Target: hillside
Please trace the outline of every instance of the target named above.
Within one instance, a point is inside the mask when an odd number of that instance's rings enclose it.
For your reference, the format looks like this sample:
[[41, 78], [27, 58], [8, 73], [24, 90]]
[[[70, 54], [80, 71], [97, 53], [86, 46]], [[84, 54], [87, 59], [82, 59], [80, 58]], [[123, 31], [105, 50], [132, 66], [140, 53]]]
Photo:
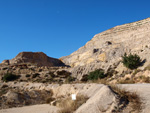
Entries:
[[69, 65], [73, 68], [72, 70], [72, 74], [80, 76], [89, 73], [90, 71], [94, 71], [96, 69], [101, 68], [105, 70], [106, 72], [111, 69], [118, 71], [122, 70], [122, 62], [121, 64], [122, 57], [125, 53], [129, 54], [130, 53], [134, 54], [135, 53], [139, 55], [143, 61], [147, 61], [144, 63], [143, 70], [150, 62], [150, 56], [149, 58], [150, 52], [150, 18], [148, 18], [143, 20], [135, 22], [117, 26], [113, 28], [107, 30], [101, 33], [97, 34], [89, 41], [82, 47], [80, 48], [76, 51], [71, 54], [71, 55], [60, 58], [65, 64]]

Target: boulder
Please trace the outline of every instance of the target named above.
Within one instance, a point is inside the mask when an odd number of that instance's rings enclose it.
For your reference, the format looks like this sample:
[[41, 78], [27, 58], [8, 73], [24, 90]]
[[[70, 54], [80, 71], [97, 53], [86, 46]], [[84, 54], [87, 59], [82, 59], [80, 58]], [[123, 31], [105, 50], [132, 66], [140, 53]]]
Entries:
[[118, 99], [116, 94], [107, 86], [103, 86], [99, 91], [94, 94], [96, 95], [94, 95], [84, 104], [77, 109], [76, 113], [105, 113], [103, 112], [107, 113], [111, 113], [115, 108], [116, 107], [118, 106]]
[[19, 102], [20, 101], [19, 98], [18, 93], [17, 93], [13, 91], [9, 90], [4, 96], [7, 98], [7, 102]]

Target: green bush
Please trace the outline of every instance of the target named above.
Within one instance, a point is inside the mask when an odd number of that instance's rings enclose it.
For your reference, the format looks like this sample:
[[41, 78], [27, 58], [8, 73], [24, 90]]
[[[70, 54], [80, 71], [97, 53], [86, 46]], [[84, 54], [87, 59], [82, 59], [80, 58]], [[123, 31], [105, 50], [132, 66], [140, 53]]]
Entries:
[[105, 75], [103, 70], [102, 69], [98, 69], [94, 71], [89, 73], [88, 78], [88, 80], [94, 80], [101, 79], [107, 76]]
[[6, 82], [15, 80], [19, 77], [11, 73], [6, 73], [3, 78], [3, 82], [4, 81]]
[[137, 68], [141, 65], [141, 61], [140, 57], [136, 54], [132, 55], [131, 53], [127, 56], [126, 52], [122, 58], [122, 62], [124, 66], [132, 70]]

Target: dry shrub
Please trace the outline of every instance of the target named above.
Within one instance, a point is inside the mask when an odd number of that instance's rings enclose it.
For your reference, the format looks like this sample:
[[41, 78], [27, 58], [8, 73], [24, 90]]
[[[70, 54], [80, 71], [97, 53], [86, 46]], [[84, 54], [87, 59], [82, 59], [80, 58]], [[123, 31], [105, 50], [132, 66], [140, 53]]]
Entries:
[[108, 82], [107, 78], [102, 78], [104, 79], [100, 79], [93, 81], [92, 82], [92, 83], [105, 84], [105, 85], [109, 84], [109, 80]]
[[143, 75], [144, 76], [139, 76], [137, 79], [142, 82], [146, 83], [150, 83], [150, 77], [146, 77]]
[[54, 98], [50, 96], [50, 98], [49, 96], [46, 100], [46, 103], [49, 104], [56, 99]]
[[[99, 79], [91, 81], [87, 81], [87, 83], [95, 83], [108, 85], [110, 81], [111, 81], [110, 76], [108, 76], [102, 79]], [[83, 83], [83, 82], [82, 81], [82, 83]]]
[[139, 69], [135, 69], [132, 74], [134, 77], [138, 72], [142, 71]]
[[127, 78], [123, 80], [118, 80], [117, 83], [120, 84], [128, 84], [141, 83], [150, 83], [150, 77], [147, 77], [143, 75], [136, 77]]
[[98, 83], [107, 85], [108, 83], [107, 79], [105, 77], [104, 79], [100, 79], [96, 82]]
[[72, 100], [71, 97], [69, 97], [65, 99], [60, 101], [59, 103], [59, 107], [61, 107], [61, 111], [60, 109], [59, 113], [73, 113], [76, 109], [77, 111], [77, 107], [78, 108], [84, 103], [88, 100], [88, 97], [83, 95], [77, 95], [76, 100]]
[[117, 93], [118, 95], [126, 101], [126, 103], [130, 103], [131, 107], [133, 112], [140, 112], [142, 108], [142, 104], [143, 104], [140, 97], [139, 96], [136, 92], [131, 92], [124, 90], [126, 89], [120, 88], [119, 87], [115, 85], [111, 85], [110, 87], [111, 87], [113, 91]]
[[127, 78], [124, 80], [120, 80], [119, 79], [118, 84], [132, 84], [136, 82], [131, 78]]
[[148, 65], [143, 69], [146, 70], [150, 70], [150, 64]]

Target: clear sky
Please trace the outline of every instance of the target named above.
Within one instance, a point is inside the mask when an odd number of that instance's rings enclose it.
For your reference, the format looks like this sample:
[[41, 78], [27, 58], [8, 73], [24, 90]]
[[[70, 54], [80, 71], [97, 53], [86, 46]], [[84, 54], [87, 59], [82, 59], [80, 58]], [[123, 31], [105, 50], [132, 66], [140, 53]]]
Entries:
[[68, 55], [75, 51], [82, 46], [88, 41], [96, 34], [106, 30], [115, 26], [143, 19], [150, 17], [150, 0], [0, 0], [0, 62], [5, 59], [11, 59], [16, 56], [19, 52], [26, 51], [38, 52], [38, 51], [46, 53], [48, 56], [58, 58]]

